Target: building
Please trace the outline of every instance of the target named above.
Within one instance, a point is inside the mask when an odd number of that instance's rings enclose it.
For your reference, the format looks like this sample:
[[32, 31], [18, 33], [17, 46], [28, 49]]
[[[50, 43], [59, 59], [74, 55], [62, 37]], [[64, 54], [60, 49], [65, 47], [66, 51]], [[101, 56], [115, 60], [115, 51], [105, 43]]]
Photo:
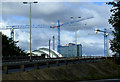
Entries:
[[54, 50], [50, 50], [50, 56], [49, 53], [49, 49], [47, 48], [39, 48], [39, 49], [32, 51], [32, 56], [42, 56], [40, 55], [45, 54], [45, 58], [55, 58], [62, 57], [62, 55], [58, 53], [58, 52]]
[[65, 46], [60, 46], [61, 52], [61, 53], [63, 56], [64, 57], [75, 57], [76, 55], [76, 50], [77, 52], [77, 56], [82, 56], [82, 45], [81, 44], [77, 44], [77, 51], [76, 49], [76, 45], [72, 43], [70, 43]]

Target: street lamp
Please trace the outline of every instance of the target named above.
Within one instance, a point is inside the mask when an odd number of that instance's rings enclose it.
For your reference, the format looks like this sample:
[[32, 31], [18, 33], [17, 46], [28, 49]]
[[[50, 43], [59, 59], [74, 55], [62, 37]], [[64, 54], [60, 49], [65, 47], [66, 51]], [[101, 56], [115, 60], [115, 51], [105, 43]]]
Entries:
[[[77, 31], [75, 31], [75, 55], [77, 58]], [[76, 19], [74, 17], [70, 17], [72, 19]], [[80, 18], [82, 17], [78, 17], [76, 18]]]
[[31, 4], [34, 3], [39, 3], [35, 1], [36, 2], [23, 2], [23, 4], [29, 4], [30, 6], [30, 62], [31, 60]]

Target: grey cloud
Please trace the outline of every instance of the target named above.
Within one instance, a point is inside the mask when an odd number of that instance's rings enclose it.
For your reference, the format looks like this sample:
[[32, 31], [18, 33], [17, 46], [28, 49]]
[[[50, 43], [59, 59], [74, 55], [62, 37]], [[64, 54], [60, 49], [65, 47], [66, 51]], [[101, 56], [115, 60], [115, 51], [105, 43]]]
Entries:
[[29, 42], [19, 42], [17, 45], [21, 48], [26, 51], [29, 51], [30, 47], [30, 46]]
[[[32, 29], [32, 35], [31, 40], [32, 38], [32, 50], [36, 50], [35, 49], [40, 47], [41, 46], [48, 46], [48, 41], [50, 38], [52, 43], [52, 38], [54, 34], [55, 38], [56, 46], [57, 44], [57, 31], [56, 32], [52, 30], [56, 30], [57, 29], [49, 29], [39, 28], [37, 29]], [[29, 34], [29, 30], [28, 28], [25, 32], [24, 30], [20, 31], [20, 30], [14, 32], [16, 32], [15, 35], [17, 37], [16, 40], [19, 40], [19, 45], [18, 43], [19, 46], [24, 48], [24, 49], [29, 51], [28, 47], [29, 48], [28, 46], [30, 45], [29, 42], [29, 36], [30, 38]], [[28, 32], [26, 34], [26, 31]]]
[[[63, 23], [71, 21], [70, 17], [72, 16], [77, 18], [77, 17], [81, 16], [83, 18], [94, 16], [94, 18], [92, 19], [87, 20], [75, 23], [76, 24], [65, 25], [61, 27], [61, 31], [64, 35], [61, 34], [61, 44], [65, 45], [63, 44], [69, 43], [69, 41], [74, 41], [74, 33], [77, 29], [78, 33], [78, 37], [80, 37], [84, 39], [83, 37], [90, 38], [95, 38], [97, 36], [88, 35], [90, 33], [94, 33], [94, 28], [96, 27], [103, 28], [107, 27], [108, 23], [107, 21], [110, 15], [109, 8], [110, 10], [110, 7], [104, 4], [99, 6], [92, 3], [39, 3], [37, 4], [32, 4], [32, 24], [40, 24], [53, 25], [57, 25], [57, 20], [59, 19], [61, 23]], [[7, 21], [10, 25], [15, 24], [29, 24], [29, 7], [28, 5], [24, 5], [21, 3], [3, 3], [2, 13], [3, 21]], [[32, 49], [35, 49], [41, 46], [48, 46], [48, 42], [49, 38], [52, 40], [52, 36], [54, 35], [56, 39], [56, 46], [57, 44], [57, 32], [58, 34], [57, 28], [53, 29], [45, 28], [47, 29], [42, 29], [40, 30], [36, 29], [32, 29]], [[19, 45], [24, 49], [29, 50], [29, 29], [21, 33], [21, 32], [16, 35], [17, 40], [18, 40], [21, 42], [17, 45]], [[83, 45], [89, 45], [85, 47], [82, 48], [84, 48], [83, 52], [86, 54], [103, 54], [103, 50], [101, 47], [97, 47], [99, 43], [94, 42], [91, 44], [95, 46], [90, 46], [89, 44], [85, 43], [82, 42]], [[23, 35], [24, 39], [25, 38], [24, 34], [28, 34], [28, 39], [25, 39], [25, 41], [22, 41], [20, 37], [18, 36]], [[21, 19], [15, 19], [14, 16], [19, 16]], [[104, 37], [100, 35], [99, 35], [97, 35], [100, 39]], [[23, 17], [25, 19], [22, 19]], [[64, 31], [66, 33], [63, 33]], [[67, 39], [68, 37], [68, 41]], [[52, 41], [51, 42], [52, 45]], [[67, 33], [68, 32], [70, 33]], [[70, 35], [71, 34], [73, 35]]]
[[[109, 12], [109, 7], [105, 5], [101, 6], [96, 6], [95, 4], [89, 3], [40, 3], [36, 4], [32, 4], [32, 22], [33, 24], [37, 24], [38, 22], [38, 24], [42, 23], [49, 24], [52, 22], [56, 24], [59, 18], [62, 23], [70, 21], [70, 17], [72, 16], [76, 17], [80, 16], [84, 18], [90, 16], [94, 16], [94, 18], [92, 19], [88, 19], [90, 20], [83, 21], [79, 23], [75, 23], [77, 27], [78, 26], [82, 26], [77, 29], [90, 29], [94, 26], [99, 26], [103, 27], [103, 26], [105, 27], [110, 13]], [[13, 19], [12, 14], [13, 15], [18, 15], [28, 17], [26, 18], [27, 20], [23, 22], [29, 24], [29, 7], [28, 5], [24, 5], [21, 3], [4, 3], [3, 6], [3, 19], [8, 18], [9, 16], [9, 20], [10, 18], [12, 23], [12, 19], [15, 23], [17, 21], [22, 24], [23, 20], [21, 20], [21, 22], [18, 20]], [[63, 27], [67, 27], [63, 29], [70, 31], [68, 30], [73, 30], [74, 32], [74, 26], [70, 25], [68, 25], [66, 26]], [[48, 13], [50, 14], [47, 14]], [[7, 17], [6, 16], [7, 14]]]
[[89, 56], [92, 55], [102, 55], [102, 57], [104, 53], [104, 49], [97, 46], [97, 44], [93, 46], [91, 46], [83, 47], [83, 54], [85, 54]]

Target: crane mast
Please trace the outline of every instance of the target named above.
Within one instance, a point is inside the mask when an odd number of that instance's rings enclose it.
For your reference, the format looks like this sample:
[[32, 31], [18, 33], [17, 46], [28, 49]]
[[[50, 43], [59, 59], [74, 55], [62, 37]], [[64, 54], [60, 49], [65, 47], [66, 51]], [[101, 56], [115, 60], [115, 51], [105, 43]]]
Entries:
[[13, 28], [9, 29], [11, 30], [11, 34], [10, 32], [11, 36], [10, 36], [14, 42], [14, 29]]
[[109, 55], [108, 52], [108, 38], [107, 35], [108, 37], [106, 29], [104, 29], [104, 56], [108, 56]]
[[60, 46], [60, 21], [58, 19], [58, 53], [61, 53]]
[[84, 18], [79, 20], [69, 21], [71, 22], [66, 22], [62, 24], [60, 24], [60, 20], [58, 20], [58, 25], [56, 26], [52, 26], [49, 28], [56, 28], [54, 27], [58, 28], [58, 52], [61, 53], [60, 48], [60, 27], [66, 25], [71, 24], [82, 21], [93, 18], [95, 17], [87, 17], [89, 18]]
[[109, 55], [108, 52], [109, 54], [108, 48], [109, 50], [108, 44], [109, 46], [108, 41], [108, 36], [109, 34], [106, 29], [103, 30], [95, 29], [96, 35], [98, 31], [99, 32], [103, 32], [104, 34], [104, 56], [109, 56]]

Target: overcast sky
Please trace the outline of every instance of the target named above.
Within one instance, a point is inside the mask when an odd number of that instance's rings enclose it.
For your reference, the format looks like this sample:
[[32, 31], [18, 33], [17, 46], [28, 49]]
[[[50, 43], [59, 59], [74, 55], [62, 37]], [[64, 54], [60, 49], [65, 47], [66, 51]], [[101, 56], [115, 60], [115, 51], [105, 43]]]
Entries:
[[[102, 55], [103, 57], [104, 51], [104, 37], [102, 33], [95, 34], [94, 29], [97, 28], [101, 29], [102, 30], [105, 28], [109, 29], [110, 27], [111, 29], [111, 25], [109, 25], [108, 20], [111, 14], [110, 10], [111, 8], [112, 7], [108, 5], [107, 6], [105, 2], [40, 2], [36, 4], [32, 4], [32, 25], [45, 24], [43, 25], [50, 26], [57, 25], [57, 21], [60, 20], [60, 24], [62, 24], [66, 22], [68, 22], [79, 19], [76, 17], [81, 17], [81, 19], [85, 19], [89, 17], [95, 17], [93, 18], [71, 24], [61, 26], [61, 45], [64, 45], [70, 43], [75, 43], [75, 32], [77, 32], [77, 42], [78, 44], [82, 44], [83, 48], [83, 54], [88, 55]], [[2, 5], [2, 14], [0, 14], [2, 18], [2, 24], [5, 25], [29, 25], [29, 20], [30, 13], [29, 9], [29, 5], [26, 5], [21, 2], [3, 2]], [[48, 48], [48, 40], [51, 39], [51, 46], [52, 44], [52, 37], [55, 36], [55, 40], [56, 48], [57, 51], [58, 33], [58, 32], [57, 28], [52, 29], [54, 28], [42, 27], [44, 28], [33, 28], [32, 31], [32, 51], [41, 47], [45, 47]], [[15, 39], [16, 41], [19, 40], [18, 46], [27, 51], [29, 51], [29, 29], [18, 29], [16, 30], [15, 31]], [[10, 37], [10, 30], [2, 30], [3, 34], [5, 34]], [[74, 17], [74, 19], [69, 18], [71, 17]], [[1, 21], [0, 23], [1, 25]]]

